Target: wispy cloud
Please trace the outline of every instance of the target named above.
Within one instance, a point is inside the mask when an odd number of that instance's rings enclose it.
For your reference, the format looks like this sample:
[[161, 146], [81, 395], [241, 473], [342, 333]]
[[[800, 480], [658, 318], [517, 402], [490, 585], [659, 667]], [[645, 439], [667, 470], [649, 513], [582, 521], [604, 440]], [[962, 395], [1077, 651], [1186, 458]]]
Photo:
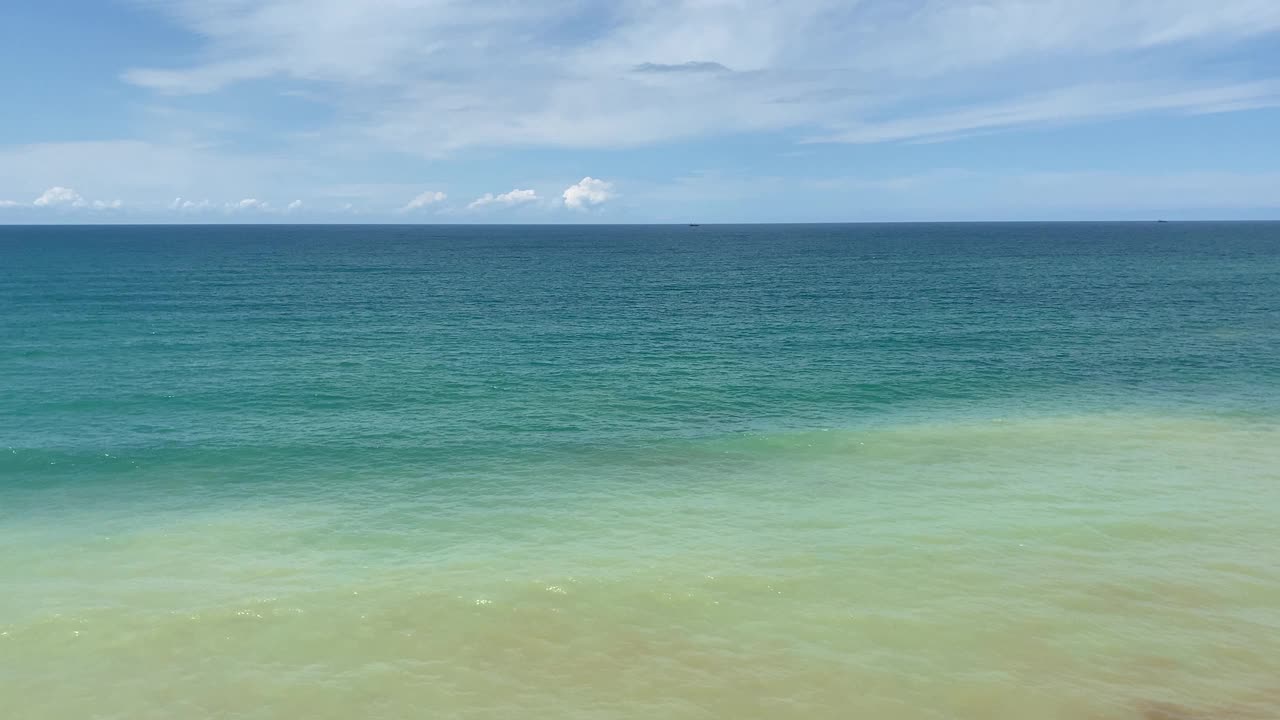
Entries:
[[[1132, 159], [1155, 166], [1153, 145], [1203, 141], [1225, 152], [1170, 152], [1157, 166], [1181, 168], [1187, 186], [1212, 176], [1202, 161], [1221, 162], [1223, 184], [1253, 193], [1261, 179], [1229, 174], [1253, 166], [1232, 155], [1231, 119], [1157, 119], [1280, 107], [1280, 72], [1274, 63], [1280, 31], [1280, 2], [1271, 0], [580, 0], [514, 3], [507, 0], [151, 0], [128, 4], [139, 13], [163, 13], [180, 35], [155, 40], [192, 44], [155, 65], [120, 69], [122, 80], [135, 86], [112, 117], [130, 117], [129, 139], [0, 145], [0, 204], [6, 218], [94, 221], [155, 216], [215, 222], [295, 221], [345, 213], [378, 220], [452, 213], [461, 221], [488, 220], [507, 207], [510, 217], [588, 222], [604, 216], [645, 220], [681, 206], [721, 202], [751, 211], [785, 202], [797, 219], [816, 206], [849, 207], [837, 194], [861, 197], [870, 206], [948, 207], [955, 198], [989, 209], [1024, 186], [981, 174], [992, 155], [974, 156], [999, 134], [1125, 119], [1127, 129], [1149, 120], [1156, 132], [1142, 137]], [[1087, 179], [1023, 175], [1018, 182], [1054, 188], [1097, 205], [1083, 182], [1119, 189], [1118, 182], [1106, 174]], [[799, 178], [836, 162], [875, 158], [885, 177]], [[1080, 166], [1047, 141], [1016, 161], [1043, 168]], [[1089, 154], [1098, 169], [1128, 167], [1121, 140]], [[1241, 122], [1246, 134], [1233, 147], [1265, 143], [1258, 122]], [[970, 166], [968, 181], [923, 169], [938, 164]], [[985, 142], [945, 148], [915, 146], [982, 135]], [[694, 177], [691, 167], [723, 167], [721, 174]], [[969, 180], [1001, 198], [973, 196]], [[588, 169], [617, 183], [589, 176], [569, 186]], [[88, 122], [84, 136], [106, 131]], [[688, 141], [722, 139], [706, 148]], [[1040, 136], [1016, 139], [1030, 148]], [[1178, 189], [1156, 183], [1168, 197]]]
[[208, 199], [194, 200], [177, 197], [167, 206], [168, 210], [186, 214], [201, 214], [218, 213], [232, 215], [245, 213], [278, 215], [291, 214], [302, 210], [305, 206], [302, 200], [296, 199], [282, 206], [273, 205], [270, 201], [251, 197], [217, 203]]
[[423, 208], [443, 202], [447, 199], [447, 194], [440, 191], [425, 191], [411, 199], [406, 205], [401, 208], [401, 212], [407, 212]]
[[171, 210], [187, 212], [210, 210], [213, 206], [208, 199], [197, 201], [177, 197], [170, 203], [169, 208]]
[[819, 142], [870, 143], [906, 140], [944, 140], [976, 132], [1062, 124], [1089, 118], [1117, 117], [1158, 111], [1205, 114], [1280, 105], [1280, 80], [1195, 88], [1164, 88], [1126, 83], [1097, 84], [1067, 88], [995, 104], [976, 105], [904, 119], [870, 120], [850, 125], [835, 132], [810, 139]]
[[644, 73], [686, 73], [729, 72], [729, 68], [717, 62], [699, 61], [689, 61], [684, 63], [674, 64], [666, 64], [647, 62], [639, 64], [633, 67], [633, 72]]
[[[1127, 113], [1227, 111], [1273, 102], [1261, 86], [1272, 80], [1245, 65], [1205, 64], [1234, 43], [1280, 31], [1280, 3], [1264, 0], [1137, 0], [1120, 4], [1107, 0], [863, 0], [739, 0], [711, 3], [682, 0], [550, 0], [538, 4], [502, 0], [444, 3], [433, 0], [262, 0], [253, 3], [176, 0], [165, 7], [175, 20], [207, 39], [206, 62], [184, 67], [138, 68], [124, 74], [129, 82], [165, 93], [208, 93], [250, 80], [274, 80], [295, 93], [325, 86], [345, 121], [327, 131], [404, 152], [437, 154], [471, 146], [545, 145], [583, 147], [627, 146], [714, 133], [799, 129], [831, 142], [878, 142], [918, 138], [939, 139], [976, 129], [995, 131], [1044, 123], [1080, 122]], [[1125, 87], [1125, 95], [1079, 91], [1105, 81]], [[1232, 102], [1216, 95], [1221, 88], [1241, 94]]]
[[469, 209], [477, 209], [492, 205], [507, 206], [519, 205], [537, 201], [539, 198], [535, 190], [529, 189], [514, 189], [508, 192], [496, 195], [487, 193], [471, 202], [468, 206]]

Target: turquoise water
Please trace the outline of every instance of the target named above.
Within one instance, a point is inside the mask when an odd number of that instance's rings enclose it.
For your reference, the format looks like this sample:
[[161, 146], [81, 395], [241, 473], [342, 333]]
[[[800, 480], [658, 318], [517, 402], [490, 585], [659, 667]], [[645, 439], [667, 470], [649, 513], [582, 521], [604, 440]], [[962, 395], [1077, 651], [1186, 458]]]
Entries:
[[1274, 718], [1280, 697], [1280, 223], [632, 227], [0, 227], [0, 698], [13, 718], [905, 718]]

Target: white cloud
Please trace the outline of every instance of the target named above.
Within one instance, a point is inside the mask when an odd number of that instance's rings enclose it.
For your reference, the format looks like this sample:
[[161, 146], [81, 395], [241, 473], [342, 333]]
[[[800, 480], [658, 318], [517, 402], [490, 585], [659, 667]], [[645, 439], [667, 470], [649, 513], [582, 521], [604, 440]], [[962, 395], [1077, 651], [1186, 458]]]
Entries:
[[15, 201], [7, 200], [0, 200], [0, 208], [9, 208], [18, 207], [22, 204]]
[[436, 191], [425, 191], [411, 199], [401, 210], [405, 212], [423, 208], [427, 206], [445, 201], [448, 197], [444, 192]]
[[99, 200], [89, 201], [73, 189], [61, 186], [54, 186], [44, 192], [32, 202], [33, 206], [41, 208], [65, 208], [103, 210], [120, 209], [123, 205], [122, 201], [118, 199], [109, 201]]
[[210, 210], [214, 205], [207, 199], [198, 201], [188, 200], [178, 197], [169, 205], [169, 209], [174, 210], [188, 212]]
[[[350, 200], [365, 217], [446, 205], [431, 177], [415, 176], [412, 184], [380, 182], [390, 156], [403, 153], [436, 156], [472, 148], [483, 163], [497, 147], [614, 148], [703, 136], [766, 132], [822, 143], [941, 142], [964, 136], [1144, 115], [1181, 115], [1280, 106], [1280, 76], [1261, 57], [1280, 32], [1280, 3], [1275, 0], [696, 0], [547, 0], [530, 4], [500, 0], [166, 0], [140, 3], [143, 12], [165, 12], [197, 45], [160, 66], [129, 70], [124, 79], [157, 93], [139, 115], [138, 140], [0, 146], [0, 198], [0, 207], [41, 208], [51, 218], [114, 208], [161, 213], [172, 196], [215, 199], [174, 201], [169, 214], [206, 212], [211, 221], [276, 220], [290, 212], [289, 197], [308, 197], [306, 214], [335, 213]], [[497, 187], [533, 181], [537, 188], [456, 201], [457, 209], [514, 206], [539, 200], [582, 210], [610, 201], [614, 188], [591, 177], [564, 190], [523, 174], [490, 179]], [[302, 128], [263, 116], [273, 108], [249, 98], [211, 97], [196, 112], [167, 94], [233, 92], [241, 84], [316, 108]], [[644, 185], [634, 177], [625, 184], [628, 203], [611, 202], [610, 211], [623, 214]], [[728, 172], [718, 188], [700, 188], [711, 196], [734, 188]], [[280, 205], [250, 199], [225, 201], [264, 192]]]
[[32, 202], [36, 207], [60, 207], [65, 206], [82, 207], [87, 204], [83, 197], [73, 189], [60, 186], [56, 186], [47, 190]]
[[495, 196], [491, 193], [487, 193], [473, 201], [468, 206], [471, 210], [491, 205], [513, 206], [533, 202], [539, 199], [535, 190], [529, 189], [515, 189]]
[[300, 200], [296, 199], [289, 203], [286, 208], [286, 212], [292, 212], [300, 210], [304, 207], [304, 203]]
[[[1239, 43], [1280, 31], [1280, 3], [1270, 0], [946, 0], [547, 0], [543, 2], [407, 0], [257, 0], [175, 0], [163, 6], [178, 23], [206, 39], [205, 61], [187, 67], [141, 68], [125, 73], [128, 81], [166, 93], [207, 93], [241, 82], [270, 78], [299, 93], [322, 85], [345, 121], [321, 131], [336, 140], [431, 155], [471, 146], [627, 146], [707, 134], [798, 129], [828, 141], [867, 142], [946, 138], [955, 133], [1145, 113], [1220, 111], [1276, 103], [1280, 92], [1259, 86], [1233, 104], [1212, 97], [1221, 88], [1243, 88], [1268, 76], [1258, 63], [1229, 62]], [[1047, 96], [1065, 113], [1023, 111], [1017, 124], [990, 117]], [[1106, 94], [1072, 92], [1106, 81], [1129, 88], [1123, 102]]]
[[259, 200], [255, 198], [245, 198], [237, 202], [230, 202], [226, 204], [227, 211], [239, 211], [266, 210], [270, 207], [268, 202]]
[[1154, 111], [1210, 113], [1248, 108], [1280, 105], [1280, 82], [1256, 82], [1197, 89], [1146, 87], [1129, 83], [1103, 83], [1061, 89], [1050, 93], [1019, 98], [1003, 103], [977, 105], [904, 119], [854, 124], [813, 140], [823, 142], [869, 143], [908, 140], [945, 140], [971, 133], [1049, 124], [1061, 124], [1093, 117], [1116, 117]]
[[613, 187], [612, 183], [587, 176], [577, 183], [565, 189], [562, 195], [564, 203], [567, 207], [574, 209], [583, 209], [589, 206], [601, 204], [613, 197]]

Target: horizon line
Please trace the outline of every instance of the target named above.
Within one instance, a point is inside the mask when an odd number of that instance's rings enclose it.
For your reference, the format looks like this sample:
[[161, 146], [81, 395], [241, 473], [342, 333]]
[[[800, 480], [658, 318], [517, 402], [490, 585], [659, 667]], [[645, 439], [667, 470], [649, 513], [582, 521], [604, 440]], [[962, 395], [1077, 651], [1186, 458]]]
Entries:
[[199, 223], [189, 222], [142, 222], [0, 223], [0, 228], [68, 227], [420, 227], [424, 228], [437, 227], [672, 227], [791, 226], [798, 225], [821, 226], [876, 225], [1041, 224], [1256, 224], [1280, 223], [1280, 217], [1274, 218], [1131, 219], [1109, 219], [1039, 220], [1035, 219], [1007, 220], [877, 220], [829, 221], [659, 222], [564, 223], [403, 223], [371, 221], [367, 222], [268, 222], [246, 223], [220, 222]]

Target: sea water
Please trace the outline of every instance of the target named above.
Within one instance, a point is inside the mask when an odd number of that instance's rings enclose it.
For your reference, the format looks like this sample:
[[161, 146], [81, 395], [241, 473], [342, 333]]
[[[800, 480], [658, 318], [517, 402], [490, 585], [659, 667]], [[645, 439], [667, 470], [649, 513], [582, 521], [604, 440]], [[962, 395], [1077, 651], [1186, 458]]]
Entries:
[[0, 717], [28, 720], [527, 718], [1163, 719], [1280, 718], [1280, 224], [1138, 223], [641, 227], [0, 227]]

